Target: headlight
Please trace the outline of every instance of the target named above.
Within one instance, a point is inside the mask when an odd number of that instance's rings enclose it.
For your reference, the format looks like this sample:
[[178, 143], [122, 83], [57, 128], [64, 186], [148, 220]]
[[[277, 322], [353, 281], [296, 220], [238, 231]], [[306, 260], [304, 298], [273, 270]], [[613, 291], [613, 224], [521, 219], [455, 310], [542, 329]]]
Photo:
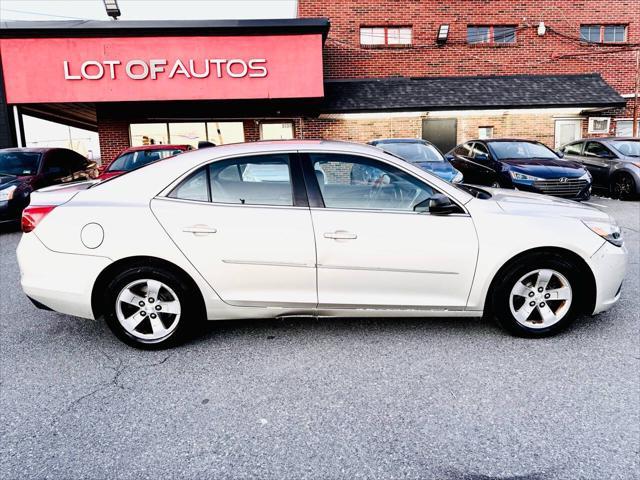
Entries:
[[450, 181], [453, 183], [458, 183], [462, 182], [463, 178], [463, 174], [459, 171], [455, 174], [454, 178]]
[[583, 220], [583, 223], [592, 231], [601, 237], [614, 245], [619, 247], [623, 245], [623, 240], [621, 230], [617, 224], [608, 222], [598, 221], [591, 221]]
[[540, 179], [537, 177], [533, 176], [514, 171], [509, 171], [510, 175], [513, 180], [528, 181], [534, 181]]
[[591, 181], [592, 180], [592, 176], [589, 171], [586, 171], [585, 174], [578, 178], [581, 180], [587, 180]]
[[1, 190], [0, 191], [0, 201], [7, 201], [12, 199], [15, 191], [17, 187], [14, 185]]

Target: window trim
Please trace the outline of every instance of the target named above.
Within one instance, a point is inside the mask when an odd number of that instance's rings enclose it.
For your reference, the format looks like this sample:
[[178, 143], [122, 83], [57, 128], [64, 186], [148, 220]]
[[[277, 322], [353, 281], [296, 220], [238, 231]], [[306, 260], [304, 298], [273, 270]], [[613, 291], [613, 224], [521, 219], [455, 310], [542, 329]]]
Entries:
[[[597, 24], [579, 24], [579, 35], [580, 41], [586, 44], [623, 44], [628, 43], [628, 29], [629, 25], [624, 23], [603, 23]], [[619, 41], [605, 41], [605, 31], [606, 27], [622, 27], [624, 30], [623, 36], [623, 40]], [[599, 33], [597, 41], [590, 40], [583, 38], [582, 33], [583, 27], [598, 28]]]
[[406, 210], [386, 209], [371, 209], [340, 207], [329, 207], [325, 206], [323, 197], [313, 167], [313, 163], [311, 159], [312, 154], [326, 155], [330, 154], [350, 156], [378, 162], [401, 171], [410, 176], [415, 180], [426, 185], [435, 192], [446, 196], [460, 209], [461, 213], [454, 213], [446, 216], [470, 216], [467, 209], [456, 199], [451, 195], [443, 191], [429, 182], [400, 166], [381, 158], [356, 152], [314, 150], [300, 151], [300, 158], [302, 162], [302, 168], [305, 174], [305, 183], [312, 188], [306, 190], [309, 196], [309, 209], [324, 209], [334, 211], [375, 213], [413, 215], [433, 215], [428, 212], [418, 212]]
[[[588, 128], [587, 132], [590, 134], [608, 134], [610, 130], [611, 126], [611, 117], [588, 117]], [[596, 130], [593, 125], [596, 121], [600, 121], [603, 120], [607, 120], [607, 125], [606, 129], [600, 130]]]
[[[465, 39], [466, 45], [481, 46], [497, 46], [501, 47], [506, 46], [514, 46], [518, 44], [518, 38], [517, 33], [518, 29], [518, 25], [514, 24], [466, 24], [466, 37]], [[485, 42], [478, 41], [474, 42], [469, 41], [469, 28], [488, 28], [488, 40]], [[495, 28], [513, 28], [513, 42], [495, 41]]]
[[[412, 48], [414, 44], [414, 33], [412, 24], [386, 25], [377, 25], [361, 24], [358, 29], [358, 43], [360, 47], [365, 49], [388, 48], [392, 49], [403, 48]], [[384, 42], [377, 44], [370, 44], [362, 43], [362, 29], [375, 29], [384, 29]], [[389, 44], [389, 29], [395, 29], [399, 30], [404, 29], [410, 29], [411, 31], [410, 43], [405, 43]]]

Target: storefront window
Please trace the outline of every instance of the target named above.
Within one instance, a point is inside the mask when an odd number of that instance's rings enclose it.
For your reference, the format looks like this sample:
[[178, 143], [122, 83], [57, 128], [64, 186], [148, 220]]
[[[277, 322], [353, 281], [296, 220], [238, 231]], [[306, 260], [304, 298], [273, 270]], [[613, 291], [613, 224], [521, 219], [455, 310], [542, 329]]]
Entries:
[[242, 122], [208, 122], [207, 125], [208, 141], [212, 142], [219, 145], [244, 142], [244, 127]]
[[197, 148], [199, 141], [206, 141], [207, 139], [205, 124], [204, 122], [199, 122], [195, 123], [169, 123], [169, 130], [170, 142], [173, 144], [185, 144]]
[[284, 123], [261, 123], [260, 128], [261, 140], [285, 140], [294, 138], [293, 127], [293, 122], [286, 122]]
[[169, 142], [167, 127], [167, 123], [147, 123], [143, 124], [130, 124], [131, 145], [134, 146], [150, 145], [155, 144], [168, 144]]

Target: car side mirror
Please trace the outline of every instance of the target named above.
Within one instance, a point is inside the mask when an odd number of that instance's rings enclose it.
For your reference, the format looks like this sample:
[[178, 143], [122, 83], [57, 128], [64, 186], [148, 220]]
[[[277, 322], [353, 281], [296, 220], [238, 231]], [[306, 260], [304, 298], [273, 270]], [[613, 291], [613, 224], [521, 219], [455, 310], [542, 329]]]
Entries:
[[555, 152], [556, 154], [559, 158], [563, 158], [565, 155], [563, 151], [559, 150]]
[[454, 155], [450, 153], [448, 153], [444, 155], [445, 159], [449, 161], [450, 161], [454, 159]]
[[458, 212], [458, 207], [445, 195], [437, 193], [433, 195], [433, 196], [420, 202], [414, 206], [414, 211], [418, 213], [430, 213], [436, 215], [446, 215]]

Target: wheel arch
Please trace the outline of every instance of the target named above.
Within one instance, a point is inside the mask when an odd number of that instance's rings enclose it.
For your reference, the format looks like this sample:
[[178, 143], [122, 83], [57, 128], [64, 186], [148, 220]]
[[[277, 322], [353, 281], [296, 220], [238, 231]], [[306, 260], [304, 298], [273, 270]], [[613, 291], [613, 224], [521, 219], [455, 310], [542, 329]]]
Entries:
[[591, 313], [595, 309], [597, 288], [594, 274], [587, 262], [579, 255], [572, 251], [561, 247], [538, 247], [521, 252], [508, 260], [499, 268], [493, 277], [485, 297], [484, 311], [485, 315], [492, 311], [492, 295], [497, 283], [507, 269], [524, 258], [531, 255], [538, 254], [554, 254], [559, 255], [571, 261], [580, 270], [581, 278], [583, 279], [584, 295], [580, 306], [583, 313]]
[[147, 256], [133, 256], [120, 259], [110, 264], [99, 274], [94, 283], [91, 296], [91, 305], [93, 314], [96, 319], [103, 315], [104, 311], [103, 299], [101, 294], [104, 290], [113, 276], [126, 269], [138, 266], [153, 267], [166, 270], [179, 277], [187, 284], [191, 287], [190, 289], [194, 294], [201, 310], [204, 314], [206, 311], [205, 302], [201, 291], [191, 276], [181, 268], [173, 263], [166, 260], [155, 257]]

